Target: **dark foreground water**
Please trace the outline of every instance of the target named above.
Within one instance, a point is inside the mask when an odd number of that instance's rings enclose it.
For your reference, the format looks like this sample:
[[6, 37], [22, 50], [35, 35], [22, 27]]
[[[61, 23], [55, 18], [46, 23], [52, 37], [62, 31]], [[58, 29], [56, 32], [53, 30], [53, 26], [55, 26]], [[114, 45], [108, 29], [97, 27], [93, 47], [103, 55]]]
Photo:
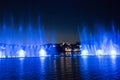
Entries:
[[119, 80], [120, 78], [120, 56], [115, 57], [107, 56], [92, 56], [86, 57], [88, 56], [70, 57], [62, 57], [56, 56], [58, 57], [50, 57], [32, 58], [23, 58], [25, 59], [14, 58], [0, 59], [0, 80]]

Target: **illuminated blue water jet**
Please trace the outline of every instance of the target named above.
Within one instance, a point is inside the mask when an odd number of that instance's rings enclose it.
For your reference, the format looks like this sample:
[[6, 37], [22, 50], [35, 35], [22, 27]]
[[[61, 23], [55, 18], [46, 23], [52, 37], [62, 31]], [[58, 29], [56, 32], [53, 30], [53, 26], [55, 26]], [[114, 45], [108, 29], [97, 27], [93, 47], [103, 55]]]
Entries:
[[47, 56], [47, 54], [45, 50], [46, 49], [41, 48], [39, 52], [39, 56]]
[[21, 49], [17, 51], [17, 55], [19, 56], [16, 57], [25, 57], [26, 53], [24, 50]]
[[92, 34], [87, 30], [85, 26], [82, 27], [84, 28], [83, 31], [80, 31], [79, 29], [79, 33], [81, 45], [81, 55], [108, 55], [113, 56], [120, 55], [119, 50], [120, 52], [120, 46], [119, 41], [120, 43], [120, 38], [119, 31], [117, 31], [116, 32], [115, 27], [112, 23], [112, 31], [110, 32], [104, 31], [106, 30], [102, 28], [104, 27], [100, 25], [95, 26], [99, 29], [94, 29], [96, 30], [94, 34]]
[[[29, 19], [26, 23], [25, 25], [24, 18], [22, 17], [20, 17], [19, 22], [18, 20], [17, 25], [15, 25], [15, 21], [14, 16], [11, 16], [9, 20], [5, 20], [8, 18], [5, 17], [3, 21], [0, 26], [1, 26], [0, 33], [0, 58], [5, 58], [22, 57], [34, 57], [47, 56], [47, 52], [46, 49], [50, 49], [48, 46], [45, 46], [46, 42], [47, 42], [46, 37], [46, 35], [43, 25], [41, 25], [40, 20], [40, 16], [37, 17], [38, 21], [36, 25], [37, 26], [33, 25], [31, 18], [29, 18]], [[52, 38], [50, 39], [53, 44], [55, 43], [55, 36], [54, 32], [51, 32]], [[56, 46], [51, 44], [52, 47], [55, 48], [55, 47]], [[55, 50], [55, 49], [51, 49], [52, 50], [56, 51]]]

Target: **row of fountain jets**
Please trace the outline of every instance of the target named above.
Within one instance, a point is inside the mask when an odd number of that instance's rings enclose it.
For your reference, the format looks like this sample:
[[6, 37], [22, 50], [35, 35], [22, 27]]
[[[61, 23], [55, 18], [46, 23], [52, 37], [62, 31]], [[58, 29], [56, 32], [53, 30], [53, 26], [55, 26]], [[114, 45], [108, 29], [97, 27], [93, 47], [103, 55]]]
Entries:
[[0, 58], [9, 58], [22, 57], [35, 57], [46, 56], [50, 56], [48, 55], [47, 54], [46, 50], [42, 47], [35, 50], [36, 49], [26, 49], [26, 50], [22, 48], [18, 48], [14, 49], [10, 48], [0, 47]]
[[[25, 47], [20, 46], [16, 45], [18, 46], [11, 46], [9, 45], [3, 46], [4, 45], [0, 46], [0, 58], [4, 58], [8, 57], [6, 58], [21, 57], [34, 57], [47, 56], [51, 56], [47, 54], [48, 52], [44, 46], [23, 46]], [[89, 55], [110, 55], [114, 56], [119, 55], [119, 46], [113, 43], [111, 39], [108, 45], [107, 42], [107, 40], [104, 40], [99, 46], [98, 44], [99, 48], [98, 48], [96, 44], [91, 44], [93, 45], [88, 44], [84, 44], [86, 43], [80, 45], [80, 50], [79, 55], [83, 56], [84, 55], [88, 56]], [[56, 46], [55, 47], [56, 49]], [[77, 54], [78, 56], [78, 53]]]
[[[7, 27], [7, 23], [6, 25], [5, 21], [1, 24], [0, 25], [2, 29], [0, 31], [0, 43], [11, 44], [25, 45], [28, 44], [32, 45], [41, 44], [45, 42], [46, 41], [44, 32], [44, 28], [40, 26], [40, 19], [38, 19], [38, 26], [36, 30], [33, 30], [32, 27], [31, 23], [29, 23], [27, 28], [28, 29], [24, 30], [22, 22], [22, 19], [19, 25], [18, 30], [15, 29], [14, 24], [14, 20], [12, 19], [11, 21], [12, 27]], [[92, 38], [90, 34], [90, 38], [93, 43], [94, 44], [85, 43], [81, 43], [80, 46], [80, 55], [119, 55], [119, 48], [120, 36], [119, 32], [118, 35], [113, 27], [113, 33], [111, 35], [107, 35], [106, 38], [105, 38], [101, 40], [100, 39], [98, 40], [96, 39], [102, 36], [103, 38], [103, 34], [97, 35], [97, 37], [92, 36]], [[7, 46], [0, 45], [0, 58], [9, 57], [33, 57], [46, 56], [47, 54], [47, 53], [44, 47], [40, 47], [35, 49], [32, 48], [24, 49], [20, 46], [16, 46], [14, 49], [10, 46], [9, 45]], [[83, 42], [90, 39], [87, 39], [88, 36], [85, 35], [87, 35], [87, 31], [83, 30], [83, 33], [79, 33], [82, 31], [79, 31], [78, 33], [80, 36], [80, 40]], [[51, 38], [51, 42], [55, 42], [55, 35], [53, 32], [53, 37]], [[101, 33], [105, 33], [107, 32], [103, 32]], [[107, 38], [110, 37], [112, 38]]]

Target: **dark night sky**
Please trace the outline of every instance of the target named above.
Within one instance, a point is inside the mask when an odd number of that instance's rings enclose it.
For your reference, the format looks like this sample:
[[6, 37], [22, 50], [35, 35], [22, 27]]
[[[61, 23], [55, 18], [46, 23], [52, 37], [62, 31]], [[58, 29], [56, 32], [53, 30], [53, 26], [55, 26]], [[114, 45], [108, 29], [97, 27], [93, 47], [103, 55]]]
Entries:
[[50, 33], [56, 33], [57, 42], [67, 41], [71, 41], [71, 42], [80, 40], [79, 39], [78, 34], [77, 28], [78, 30], [78, 25], [80, 30], [81, 30], [84, 28], [80, 25], [85, 24], [90, 32], [91, 31], [95, 32], [93, 30], [93, 26], [96, 22], [101, 23], [108, 25], [104, 28], [109, 29], [110, 29], [110, 25], [113, 20], [118, 29], [120, 25], [120, 8], [119, 1], [115, 0], [0, 0], [0, 20], [2, 24], [3, 18], [5, 15], [7, 19], [8, 18], [12, 15], [14, 15], [16, 25], [22, 15], [23, 19], [24, 25], [24, 28], [26, 28], [25, 26], [30, 17], [33, 24], [34, 28], [37, 28], [35, 27], [37, 20], [38, 16], [40, 16], [41, 22], [41, 23], [44, 27], [46, 34], [49, 38]]

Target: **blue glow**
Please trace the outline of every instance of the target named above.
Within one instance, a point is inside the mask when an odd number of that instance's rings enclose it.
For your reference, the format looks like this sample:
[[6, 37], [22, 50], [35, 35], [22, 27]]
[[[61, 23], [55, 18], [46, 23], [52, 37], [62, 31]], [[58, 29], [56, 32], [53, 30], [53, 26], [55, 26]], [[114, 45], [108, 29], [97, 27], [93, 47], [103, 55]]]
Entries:
[[22, 61], [24, 60], [24, 57], [20, 57], [19, 60]]
[[111, 55], [117, 55], [117, 54], [116, 50], [111, 50]]
[[25, 57], [26, 52], [23, 50], [21, 49], [17, 51], [18, 57]]
[[0, 52], [0, 58], [5, 58], [5, 56], [2, 52], [1, 50]]
[[104, 55], [104, 51], [100, 49], [96, 51], [96, 55]]
[[111, 30], [112, 31], [107, 32], [106, 30], [105, 32], [104, 25], [105, 24], [95, 24], [95, 29], [94, 33], [89, 31], [85, 25], [83, 25], [83, 29], [81, 32], [81, 29], [77, 28], [79, 29], [78, 31], [80, 39], [81, 45], [80, 44], [81, 51], [81, 55], [103, 55], [101, 56], [108, 55], [113, 56], [120, 55], [119, 50], [120, 52], [120, 45], [119, 47], [120, 43], [120, 34], [119, 30], [116, 30], [114, 25], [112, 23]]
[[46, 56], [40, 56], [40, 60], [43, 61], [44, 61], [45, 57]]
[[47, 53], [46, 52], [42, 47], [39, 52], [39, 56], [47, 56]]
[[[15, 28], [15, 19], [13, 15], [11, 15], [10, 17], [10, 21], [9, 25], [6, 19], [6, 16], [4, 16], [3, 23], [0, 23], [1, 24], [0, 27], [1, 25], [0, 34], [0, 57], [5, 57], [9, 58], [18, 57], [34, 57], [45, 56], [47, 55], [46, 52], [49, 51], [51, 52], [51, 54], [56, 51], [56, 44], [55, 46], [56, 40], [56, 31], [54, 30], [50, 31], [51, 34], [49, 35], [51, 36], [49, 40], [51, 40], [48, 42], [52, 43], [51, 45], [52, 47], [48, 49], [48, 45], [47, 48], [43, 45], [47, 43], [46, 33], [45, 30], [40, 21], [40, 16], [38, 16], [38, 20], [36, 25], [36, 29], [34, 28], [33, 27], [31, 18], [29, 17], [28, 21], [27, 21], [25, 26], [24, 24], [24, 20], [22, 19], [25, 19], [21, 16], [17, 23], [18, 28]], [[41, 46], [43, 46], [43, 49], [41, 49]]]
[[81, 55], [89, 55], [88, 52], [88, 50], [86, 48], [84, 51], [83, 49]]
[[116, 58], [117, 54], [116, 50], [112, 49], [114, 50], [111, 50], [111, 54], [110, 54], [112, 59], [114, 60]]
[[53, 47], [56, 47], [54, 44]]
[[[36, 25], [37, 26], [35, 30], [35, 28], [33, 28], [31, 18], [29, 20], [26, 25], [26, 30], [24, 27], [23, 21], [24, 21], [22, 17], [21, 16], [19, 22], [18, 27], [16, 30], [14, 23], [14, 16], [11, 16], [11, 21], [9, 25], [6, 19], [6, 17], [3, 22], [4, 23], [0, 23], [2, 28], [1, 27], [0, 34], [0, 57], [4, 58], [7, 57], [32, 57], [47, 56], [47, 52], [51, 52], [50, 54], [58, 53], [56, 52], [56, 48], [57, 46], [55, 45], [56, 41], [56, 32], [54, 29], [51, 31], [50, 32], [51, 36], [50, 41], [51, 45], [50, 46], [52, 47], [45, 46], [42, 48], [40, 47], [46, 44], [47, 40], [46, 35], [47, 35], [44, 28], [41, 24], [40, 22], [40, 18], [38, 15], [38, 21]], [[78, 30], [79, 35], [81, 44], [77, 46], [80, 46], [80, 50], [77, 51], [81, 51], [81, 55], [112, 55], [112, 56], [116, 55], [120, 55], [119, 51], [120, 47], [120, 34], [119, 30], [115, 30], [115, 28], [114, 24], [112, 24], [112, 28], [111, 32], [109, 32], [105, 31], [104, 26], [104, 24], [95, 24], [95, 31], [91, 32], [84, 24], [83, 26], [83, 30]], [[70, 49], [68, 50], [72, 51], [74, 50]], [[8, 27], [9, 26], [11, 27]]]

